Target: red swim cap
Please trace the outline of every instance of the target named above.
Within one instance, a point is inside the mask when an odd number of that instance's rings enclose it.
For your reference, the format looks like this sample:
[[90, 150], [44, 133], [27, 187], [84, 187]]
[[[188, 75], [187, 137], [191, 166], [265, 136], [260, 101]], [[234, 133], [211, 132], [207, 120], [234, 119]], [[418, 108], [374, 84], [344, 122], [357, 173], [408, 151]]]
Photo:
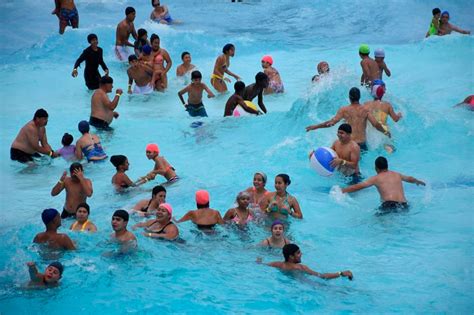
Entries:
[[159, 149], [157, 145], [158, 144], [155, 144], [151, 143], [153, 144], [148, 144], [146, 147], [146, 151], [155, 152], [158, 154], [159, 154]]
[[209, 203], [209, 199], [210, 199], [208, 191], [204, 190], [198, 190], [196, 193], [196, 203], [199, 205], [204, 205]]
[[270, 55], [266, 55], [262, 57], [262, 61], [269, 63], [271, 65], [273, 64], [273, 60], [271, 56]]

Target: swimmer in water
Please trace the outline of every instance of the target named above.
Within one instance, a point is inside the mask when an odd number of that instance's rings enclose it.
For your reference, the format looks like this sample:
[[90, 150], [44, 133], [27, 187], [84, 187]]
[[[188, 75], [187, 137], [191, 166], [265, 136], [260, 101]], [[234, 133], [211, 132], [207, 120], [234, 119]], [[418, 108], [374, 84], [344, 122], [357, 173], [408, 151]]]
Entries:
[[460, 104], [455, 105], [455, 107], [459, 107], [461, 106], [466, 108], [472, 111], [474, 111], [474, 95], [469, 95], [471, 96], [466, 97], [463, 102], [459, 103]]
[[285, 219], [291, 216], [298, 219], [302, 219], [303, 217], [299, 204], [296, 198], [292, 196], [287, 192], [287, 188], [291, 183], [290, 177], [286, 174], [280, 174], [275, 177], [275, 192], [271, 192], [266, 195], [263, 204], [263, 208], [266, 209], [267, 214], [273, 218], [273, 219], [277, 219], [281, 218]]
[[369, 56], [370, 52], [369, 46], [365, 44], [362, 44], [359, 49], [359, 55], [361, 59], [362, 59], [360, 63], [362, 70], [361, 81], [361, 85], [368, 87], [372, 86], [372, 82], [378, 78], [379, 68], [378, 64]]
[[195, 69], [196, 67], [195, 65], [191, 64], [191, 56], [189, 52], [186, 51], [181, 54], [181, 59], [183, 63], [177, 67], [176, 72], [176, 76], [179, 77], [185, 76], [188, 73]]
[[134, 26], [134, 21], [136, 17], [136, 10], [132, 7], [127, 7], [125, 10], [125, 19], [120, 22], [117, 26], [116, 30], [115, 53], [118, 60], [123, 61], [127, 61], [132, 52], [130, 52], [128, 47], [135, 47], [129, 40], [130, 35], [132, 35], [133, 39], [137, 40], [138, 36]]
[[348, 176], [352, 176], [353, 182], [359, 182], [360, 180], [359, 162], [360, 158], [360, 148], [355, 141], [351, 140], [352, 129], [350, 125], [346, 123], [344, 123], [339, 126], [337, 133], [338, 140], [335, 141], [331, 147], [331, 149], [337, 153], [337, 157], [333, 159], [330, 163], [331, 167], [337, 168], [343, 175]]
[[65, 159], [67, 161], [72, 161], [76, 159], [75, 152], [75, 145], [72, 145], [73, 140], [74, 140], [73, 136], [68, 133], [65, 133], [62, 138], [61, 142], [63, 146], [62, 148], [57, 151], [58, 155]]
[[97, 135], [90, 133], [90, 124], [84, 120], [78, 123], [78, 129], [82, 135], [77, 141], [75, 147], [75, 155], [78, 160], [82, 160], [84, 156], [88, 162], [96, 162], [101, 161], [107, 158], [107, 155], [104, 151], [100, 139]]
[[433, 16], [432, 21], [430, 25], [429, 29], [425, 37], [428, 37], [434, 35], [438, 35], [439, 30], [439, 26], [441, 14], [441, 10], [438, 8], [434, 8], [432, 11]]
[[165, 158], [159, 155], [159, 149], [157, 144], [148, 144], [146, 148], [146, 155], [149, 160], [153, 160], [155, 163], [154, 169], [145, 176], [139, 179], [147, 181], [152, 180], [157, 176], [155, 175], [160, 175], [166, 178], [167, 182], [165, 183], [172, 183], [178, 180], [179, 178], [176, 173], [174, 167], [171, 166]]
[[[385, 101], [382, 101], [382, 97], [384, 96], [386, 90], [384, 82], [380, 80], [375, 80], [373, 85], [371, 89], [371, 94], [375, 100], [371, 101], [368, 101], [362, 105], [376, 118], [376, 119], [382, 126], [386, 132], [390, 130], [387, 124], [387, 117], [390, 116], [394, 122], [398, 122], [402, 117], [401, 112], [397, 113], [396, 114], [391, 104]], [[385, 150], [389, 153], [393, 153], [394, 149], [394, 146], [390, 144], [385, 144], [384, 146]]]
[[265, 201], [266, 197], [269, 192], [265, 188], [266, 183], [267, 181], [267, 177], [265, 173], [261, 172], [255, 172], [253, 179], [253, 187], [246, 188], [246, 190], [250, 195], [250, 207], [254, 212], [259, 211], [265, 211]]
[[79, 17], [77, 9], [75, 5], [74, 0], [55, 0], [55, 9], [50, 13], [57, 16], [59, 20], [59, 33], [62, 35], [64, 32], [66, 27], [70, 25], [73, 29], [78, 28], [79, 22]]
[[111, 224], [114, 231], [111, 235], [112, 240], [114, 240], [121, 244], [126, 246], [121, 248], [122, 251], [131, 249], [137, 247], [137, 240], [134, 234], [127, 230], [127, 226], [129, 219], [129, 215], [127, 211], [123, 210], [116, 210], [112, 217]]
[[235, 90], [234, 94], [231, 95], [227, 101], [225, 106], [224, 117], [231, 116], [233, 116], [234, 111], [239, 104], [242, 108], [242, 109], [249, 113], [258, 115], [262, 113], [261, 112], [252, 108], [248, 107], [243, 98], [243, 96], [245, 89], [245, 83], [241, 81], [237, 81], [234, 85], [234, 90]]
[[382, 203], [379, 209], [383, 212], [391, 212], [399, 210], [405, 210], [409, 208], [404, 193], [402, 182], [406, 182], [415, 184], [425, 186], [424, 182], [411, 176], [406, 176], [396, 172], [388, 170], [388, 162], [386, 158], [380, 156], [375, 161], [375, 170], [377, 174], [363, 182], [342, 189], [342, 193], [350, 193], [373, 186], [375, 186], [379, 192]]
[[143, 47], [147, 45], [151, 47], [151, 44], [148, 39], [148, 34], [146, 30], [142, 28], [139, 28], [137, 32], [137, 39], [134, 43], [134, 51], [136, 56], [140, 59], [143, 53]]
[[110, 162], [115, 166], [117, 172], [113, 176], [111, 181], [117, 190], [125, 189], [131, 187], [135, 187], [141, 185], [147, 181], [143, 179], [140, 179], [134, 182], [124, 173], [129, 169], [129, 163], [127, 157], [123, 155], [114, 155], [110, 158]]
[[256, 97], [258, 96], [258, 105], [263, 112], [267, 114], [267, 110], [263, 102], [263, 94], [264, 90], [268, 87], [269, 81], [268, 82], [268, 77], [265, 73], [261, 72], [258, 72], [255, 77], [255, 83], [249, 85], [245, 88], [244, 92], [243, 97], [245, 101], [251, 101]]
[[277, 220], [276, 220], [272, 223], [271, 228], [271, 236], [265, 239], [259, 243], [259, 246], [270, 248], [282, 248], [286, 245], [291, 243], [290, 240], [285, 237], [285, 230], [284, 225], [281, 221]]
[[119, 116], [119, 112], [113, 111], [117, 108], [120, 98], [123, 93], [123, 89], [117, 89], [115, 96], [112, 101], [108, 98], [107, 94], [112, 92], [113, 86], [113, 79], [109, 76], [103, 76], [100, 81], [100, 85], [99, 89], [95, 90], [92, 96], [91, 101], [91, 113], [89, 121], [89, 124], [93, 126], [98, 129], [105, 130], [111, 130], [110, 125], [113, 119], [117, 119]]
[[147, 217], [155, 213], [159, 205], [166, 202], [166, 190], [162, 185], [158, 185], [153, 188], [152, 193], [151, 199], [145, 199], [138, 202], [133, 208], [139, 215]]
[[56, 209], [45, 209], [42, 213], [41, 217], [44, 224], [46, 228], [45, 232], [38, 233], [33, 240], [34, 243], [42, 244], [46, 244], [49, 248], [53, 249], [68, 250], [75, 250], [76, 248], [74, 242], [70, 239], [68, 235], [56, 232], [61, 225], [61, 217], [59, 213]]
[[[376, 49], [374, 53], [375, 60], [378, 66], [379, 71], [378, 74], [378, 79], [380, 79], [381, 81], [384, 72], [389, 78], [391, 75], [391, 73], [386, 64], [384, 60], [385, 56], [385, 53], [383, 49], [379, 48], [380, 49]], [[376, 81], [375, 79], [374, 83]]]
[[367, 120], [379, 131], [391, 138], [390, 132], [385, 130], [383, 127], [367, 109], [360, 105], [359, 101], [360, 99], [360, 90], [354, 86], [349, 92], [349, 97], [351, 104], [346, 106], [341, 107], [333, 118], [325, 122], [319, 124], [306, 127], [307, 132], [318, 129], [331, 127], [343, 119], [352, 127], [352, 140], [356, 141], [362, 150], [368, 150], [366, 142], [366, 134]]
[[[287, 244], [283, 246], [282, 251], [285, 261], [281, 262], [276, 262], [266, 263], [266, 265], [273, 267], [278, 268], [285, 271], [293, 271], [291, 270], [300, 271], [327, 280], [342, 277], [346, 277], [352, 281], [353, 277], [352, 271], [348, 270], [332, 273], [320, 273], [313, 270], [308, 267], [308, 266], [301, 264], [301, 260], [302, 254], [298, 246], [294, 244]], [[261, 258], [257, 258], [257, 263], [262, 263]]]
[[263, 70], [264, 68], [264, 73], [267, 75], [268, 79], [268, 87], [264, 89], [264, 94], [281, 93], [285, 92], [284, 91], [284, 87], [279, 73], [278, 70], [273, 67], [273, 60], [271, 56], [269, 55], [265, 55], [264, 57], [263, 55], [261, 62]]
[[439, 30], [438, 35], [442, 36], [450, 34], [454, 31], [463, 34], [471, 34], [471, 32], [466, 30], [464, 30], [450, 23], [449, 22], [450, 16], [448, 11], [445, 11], [441, 13], [440, 23], [439, 26]]
[[156, 219], [148, 220], [148, 221], [136, 224], [131, 228], [135, 230], [140, 227], [144, 227], [146, 231], [142, 234], [147, 237], [158, 239], [170, 240], [171, 241], [176, 240], [179, 236], [179, 231], [177, 226], [171, 221], [172, 217], [172, 208], [170, 204], [166, 203], [161, 203], [156, 212]]
[[76, 221], [70, 226], [70, 230], [75, 231], [79, 231], [96, 232], [97, 228], [93, 222], [89, 220], [90, 210], [90, 206], [86, 203], [82, 203], [78, 205], [76, 212]]
[[214, 67], [213, 73], [211, 76], [211, 84], [219, 93], [223, 93], [227, 92], [227, 86], [225, 82], [231, 82], [230, 79], [224, 77], [225, 73], [233, 77], [238, 81], [242, 80], [240, 77], [229, 70], [230, 64], [230, 57], [235, 57], [235, 45], [228, 43], [223, 48], [223, 54], [219, 56], [216, 60]]
[[62, 277], [63, 272], [64, 268], [60, 262], [56, 261], [51, 263], [50, 263], [43, 273], [39, 272], [35, 263], [36, 262], [28, 262], [27, 264], [29, 272], [30, 280], [27, 286], [44, 287], [53, 287], [57, 286], [59, 281]]
[[238, 194], [236, 198], [236, 201], [238, 205], [237, 207], [229, 209], [224, 216], [223, 220], [227, 223], [234, 223], [238, 225], [245, 225], [251, 221], [254, 220], [255, 216], [252, 211], [249, 207], [250, 199], [250, 195], [247, 191], [243, 191]]
[[321, 61], [317, 66], [317, 68], [318, 74], [312, 77], [312, 82], [318, 82], [323, 76], [328, 74], [330, 70], [329, 65], [326, 61]]
[[[206, 84], [202, 83], [202, 75], [200, 71], [193, 71], [191, 74], [191, 83], [177, 93], [179, 97], [186, 110], [191, 117], [208, 117], [207, 113], [204, 106], [202, 102], [202, 97], [203, 91], [206, 91], [208, 98], [216, 97], [215, 96]], [[188, 101], [187, 103], [184, 101], [183, 94], [188, 93]]]
[[[153, 33], [150, 38], [152, 49], [151, 56], [153, 71], [152, 84], [156, 90], [163, 92], [168, 86], [167, 74], [170, 69], [172, 65], [172, 61], [170, 56], [166, 49], [160, 47], [161, 42], [159, 36]], [[166, 66], [164, 65], [166, 61]]]
[[188, 211], [182, 218], [177, 221], [179, 223], [191, 220], [196, 225], [198, 229], [207, 232], [213, 231], [216, 224], [224, 225], [224, 221], [218, 211], [210, 208], [210, 198], [209, 193], [205, 190], [198, 190], [195, 197], [197, 209], [195, 210]]
[[154, 8], [150, 15], [150, 19], [155, 22], [157, 23], [166, 24], [178, 24], [181, 22], [170, 17], [168, 6], [164, 5], [161, 5], [160, 0], [151, 0], [151, 4]]
[[[129, 63], [129, 68], [127, 69], [128, 79], [128, 94], [141, 94], [143, 95], [150, 94], [154, 91], [152, 80], [154, 73], [153, 69], [151, 66], [144, 62], [139, 61], [136, 55], [131, 55], [128, 57]], [[135, 85], [132, 92], [133, 81]]]

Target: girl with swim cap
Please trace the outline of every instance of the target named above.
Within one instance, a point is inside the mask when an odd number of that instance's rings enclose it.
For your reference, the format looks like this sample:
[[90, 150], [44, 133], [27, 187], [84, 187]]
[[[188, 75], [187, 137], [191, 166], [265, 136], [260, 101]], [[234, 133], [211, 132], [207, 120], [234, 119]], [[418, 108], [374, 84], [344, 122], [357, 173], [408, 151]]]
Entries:
[[155, 163], [154, 169], [145, 176], [139, 179], [147, 181], [155, 179], [156, 175], [160, 175], [166, 178], [168, 184], [172, 183], [178, 180], [179, 178], [176, 173], [175, 170], [163, 156], [159, 156], [159, 149], [157, 144], [151, 143], [146, 146], [146, 155], [149, 160], [153, 160]]
[[290, 244], [291, 242], [285, 236], [285, 229], [284, 225], [281, 221], [277, 220], [276, 220], [272, 223], [271, 228], [271, 236], [265, 239], [258, 245], [263, 246], [270, 248], [283, 248], [286, 244]]
[[82, 203], [78, 205], [76, 212], [76, 222], [75, 222], [70, 226], [70, 230], [75, 231], [81, 231], [96, 232], [97, 228], [89, 219], [90, 212], [90, 208], [88, 204], [86, 203]]
[[269, 193], [265, 188], [266, 183], [267, 181], [267, 177], [265, 173], [261, 172], [255, 172], [253, 179], [253, 187], [249, 187], [246, 191], [250, 194], [250, 207], [254, 212], [258, 211], [262, 211], [265, 209], [264, 205], [265, 197]]
[[303, 217], [299, 204], [295, 197], [291, 196], [287, 191], [287, 187], [290, 185], [291, 181], [287, 174], [280, 174], [275, 177], [275, 187], [276, 191], [270, 193], [266, 196], [265, 205], [266, 211], [269, 216], [274, 219], [278, 219], [280, 218], [285, 219], [291, 216], [300, 219]]
[[197, 209], [195, 210], [188, 211], [182, 218], [177, 221], [179, 223], [191, 220], [196, 225], [199, 230], [206, 232], [213, 232], [215, 224], [224, 224], [224, 222], [219, 212], [219, 211], [210, 208], [210, 199], [209, 192], [205, 190], [198, 190], [195, 197]]
[[238, 206], [234, 208], [228, 210], [224, 216], [223, 220], [227, 222], [233, 222], [239, 225], [244, 225], [253, 220], [254, 216], [252, 212], [249, 208], [250, 198], [250, 194], [245, 191], [239, 193], [236, 199]]
[[166, 190], [163, 186], [159, 185], [154, 187], [152, 191], [152, 195], [151, 199], [146, 199], [142, 200], [135, 205], [133, 209], [138, 214], [142, 216], [149, 216], [153, 214], [159, 205], [166, 202]]
[[263, 56], [261, 62], [263, 70], [264, 68], [264, 72], [268, 77], [268, 87], [264, 89], [264, 94], [281, 93], [285, 92], [284, 91], [284, 87], [279, 73], [278, 70], [273, 67], [273, 60], [271, 56], [269, 55], [265, 55], [267, 56]]

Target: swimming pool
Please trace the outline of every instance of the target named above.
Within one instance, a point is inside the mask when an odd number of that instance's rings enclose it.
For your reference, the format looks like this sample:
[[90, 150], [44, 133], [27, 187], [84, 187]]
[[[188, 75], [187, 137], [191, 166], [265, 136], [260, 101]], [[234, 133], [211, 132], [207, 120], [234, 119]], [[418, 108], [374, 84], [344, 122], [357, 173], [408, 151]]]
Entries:
[[[153, 182], [125, 195], [116, 194], [109, 182], [115, 170], [109, 162], [85, 166], [85, 175], [94, 182], [94, 195], [89, 201], [92, 219], [100, 231], [92, 236], [67, 232], [70, 220], [61, 229], [77, 242], [80, 250], [59, 256], [66, 267], [60, 290], [27, 291], [20, 288], [28, 280], [26, 261], [35, 260], [42, 268], [48, 261], [30, 241], [43, 227], [39, 214], [46, 207], [62, 208], [64, 195], [52, 198], [49, 191], [69, 164], [59, 159], [40, 167], [26, 168], [8, 160], [10, 143], [37, 108], [44, 107], [49, 111], [48, 140], [57, 149], [64, 131], [78, 138], [77, 121], [88, 118], [91, 98], [80, 75], [74, 80], [70, 75], [75, 60], [86, 46], [86, 34], [96, 32], [116, 88], [127, 88], [126, 66], [116, 62], [112, 50], [116, 25], [123, 17], [123, 9], [133, 1], [77, 1], [82, 28], [57, 36], [57, 21], [50, 13], [52, 6], [30, 0], [1, 2], [1, 33], [6, 39], [0, 55], [2, 109], [1, 117], [0, 173], [2, 177], [0, 247], [0, 312], [7, 314], [84, 312], [123, 313], [294, 313], [335, 312], [382, 313], [392, 312], [473, 313], [473, 214], [474, 170], [471, 166], [474, 129], [472, 112], [451, 108], [473, 92], [473, 36], [453, 36], [422, 40], [430, 20], [432, 5], [423, 1], [398, 1], [381, 5], [376, 1], [331, 1], [250, 1], [240, 4], [227, 1], [175, 1], [168, 3], [172, 16], [186, 23], [178, 27], [159, 26], [146, 21], [150, 11], [149, 2], [133, 4], [137, 10], [136, 26], [159, 34], [174, 63], [173, 74], [182, 51], [189, 50], [207, 82], [220, 48], [229, 41], [236, 45], [236, 56], [231, 61], [231, 70], [251, 84], [263, 54], [271, 53], [285, 85], [286, 94], [264, 98], [270, 114], [256, 118], [222, 119], [226, 97], [204, 100], [209, 116], [202, 127], [194, 129], [176, 94], [183, 84], [170, 75], [170, 87], [165, 94], [123, 97], [117, 109], [122, 116], [113, 123], [114, 133], [101, 135], [107, 154], [126, 154], [131, 164], [128, 174], [133, 180], [153, 168], [143, 152], [147, 142], [158, 142], [162, 153], [184, 178], [168, 189], [167, 201], [172, 204], [177, 218], [194, 207], [194, 192], [198, 189], [210, 190], [212, 207], [223, 212], [231, 207], [238, 192], [252, 185], [252, 174], [260, 169], [268, 174], [270, 190], [275, 175], [284, 171], [293, 178], [289, 190], [299, 201], [305, 218], [291, 223], [290, 236], [303, 250], [303, 262], [319, 271], [353, 270], [356, 280], [339, 279], [326, 282], [309, 276], [291, 275], [254, 263], [258, 255], [266, 261], [281, 260], [280, 253], [256, 249], [253, 245], [269, 234], [257, 225], [245, 232], [223, 227], [217, 237], [202, 236], [189, 222], [179, 226], [185, 244], [158, 242], [138, 235], [139, 252], [127, 257], [103, 256], [112, 249], [105, 241], [111, 232], [110, 217], [116, 208], [129, 208], [138, 200], [149, 197]], [[340, 106], [348, 103], [347, 91], [359, 82], [360, 70], [357, 49], [361, 42], [384, 49], [393, 76], [387, 80], [387, 99], [405, 114], [399, 124], [390, 124], [397, 149], [389, 158], [389, 167], [427, 181], [426, 189], [407, 184], [404, 188], [412, 209], [406, 214], [374, 217], [379, 201], [375, 188], [343, 198], [330, 190], [333, 186], [345, 184], [338, 178], [321, 178], [309, 166], [307, 154], [310, 149], [333, 143], [337, 126], [306, 135], [304, 126], [330, 118]], [[442, 1], [436, 5], [450, 11], [453, 23], [474, 30], [469, 2]], [[366, 177], [374, 174], [373, 160], [383, 152], [378, 135], [370, 131], [372, 150], [362, 157], [361, 170]], [[330, 62], [332, 76], [314, 87], [309, 82], [320, 59]], [[369, 100], [369, 94], [362, 90], [362, 101]]]

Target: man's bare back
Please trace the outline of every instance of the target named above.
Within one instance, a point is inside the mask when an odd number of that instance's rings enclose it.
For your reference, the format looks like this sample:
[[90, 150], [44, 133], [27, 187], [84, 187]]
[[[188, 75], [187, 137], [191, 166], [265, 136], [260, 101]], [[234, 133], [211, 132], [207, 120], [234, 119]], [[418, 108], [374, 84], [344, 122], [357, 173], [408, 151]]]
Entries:
[[352, 127], [352, 139], [357, 143], [364, 143], [366, 140], [366, 129], [369, 111], [368, 110], [359, 105], [354, 105], [352, 104], [341, 108], [336, 116], [341, 115], [344, 120]]
[[376, 61], [370, 58], [371, 57], [366, 57], [360, 62], [363, 72], [361, 82], [361, 83], [365, 85], [365, 84], [370, 85], [374, 80], [378, 79], [379, 75], [379, 67]]
[[35, 243], [41, 244], [42, 243], [47, 243], [49, 248], [56, 249], [74, 250], [75, 246], [71, 239], [65, 234], [63, 234], [51, 231], [45, 231], [47, 232], [42, 232], [36, 235], [33, 241]]

